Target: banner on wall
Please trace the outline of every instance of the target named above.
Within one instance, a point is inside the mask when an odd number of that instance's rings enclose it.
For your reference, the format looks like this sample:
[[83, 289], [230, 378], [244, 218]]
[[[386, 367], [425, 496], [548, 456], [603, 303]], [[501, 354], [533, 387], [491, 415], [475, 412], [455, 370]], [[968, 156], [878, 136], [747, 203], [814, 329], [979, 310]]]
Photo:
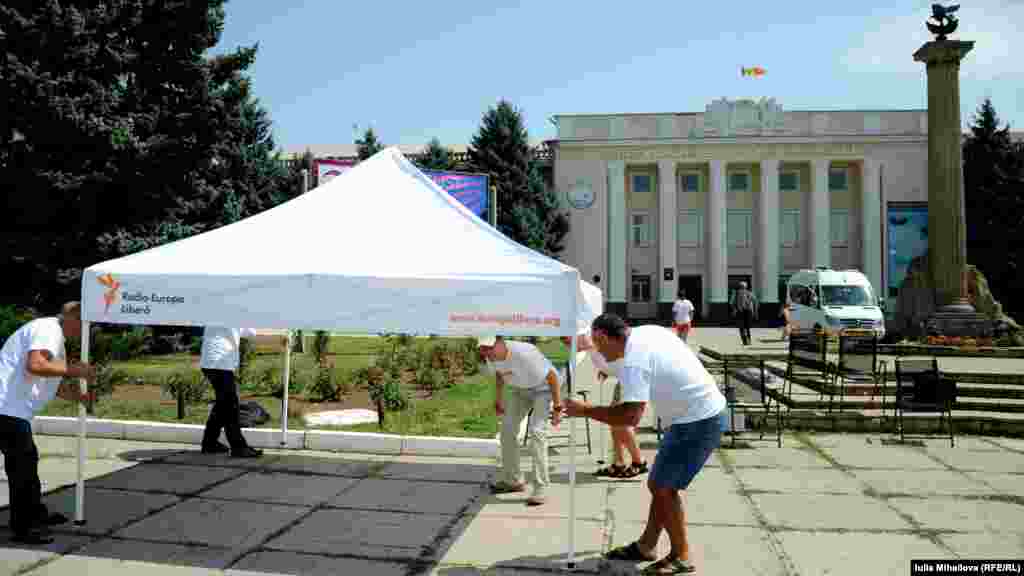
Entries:
[[431, 170], [421, 170], [439, 186], [480, 217], [486, 220], [487, 216], [489, 194], [488, 175], [449, 171]]
[[887, 312], [894, 312], [899, 295], [899, 291], [907, 274], [907, 270], [913, 260], [926, 254], [928, 250], [928, 212], [927, 205], [917, 204], [889, 204], [887, 211], [887, 220], [888, 266], [886, 299]]
[[342, 174], [355, 165], [355, 160], [345, 159], [316, 159], [314, 162], [317, 175], [316, 186], [322, 185], [334, 178]]

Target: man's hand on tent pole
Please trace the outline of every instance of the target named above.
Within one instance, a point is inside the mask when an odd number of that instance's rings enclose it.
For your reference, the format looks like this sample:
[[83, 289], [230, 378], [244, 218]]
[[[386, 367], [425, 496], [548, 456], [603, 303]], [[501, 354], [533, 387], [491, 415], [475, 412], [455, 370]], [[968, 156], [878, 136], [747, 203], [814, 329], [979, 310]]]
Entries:
[[74, 381], [65, 381], [58, 386], [57, 396], [67, 401], [72, 402], [86, 403], [95, 400], [96, 396], [94, 391], [90, 391], [86, 394], [81, 394], [78, 382]]

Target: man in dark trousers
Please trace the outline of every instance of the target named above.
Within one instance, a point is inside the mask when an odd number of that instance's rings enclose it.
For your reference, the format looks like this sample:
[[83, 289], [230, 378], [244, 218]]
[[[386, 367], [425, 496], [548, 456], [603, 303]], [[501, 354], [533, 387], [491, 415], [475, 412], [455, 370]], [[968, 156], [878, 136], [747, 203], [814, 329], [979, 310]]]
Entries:
[[738, 288], [734, 294], [734, 299], [732, 305], [732, 310], [738, 324], [742, 343], [746, 346], [751, 344], [751, 326], [753, 321], [756, 320], [756, 313], [757, 305], [755, 296], [748, 288], [745, 281], [741, 281]]
[[80, 302], [68, 302], [58, 316], [39, 318], [26, 323], [7, 339], [0, 351], [0, 450], [3, 454], [8, 478], [12, 540], [18, 543], [36, 545], [54, 542], [48, 526], [66, 523], [68, 517], [58, 513], [50, 514], [41, 501], [41, 483], [38, 472], [39, 455], [33, 439], [31, 420], [55, 395], [70, 401], [86, 402], [89, 397], [80, 393], [77, 382], [62, 383], [63, 378], [84, 378], [90, 381], [95, 378], [95, 368], [85, 363], [70, 363], [66, 358], [65, 340], [69, 338], [77, 338], [81, 336]]

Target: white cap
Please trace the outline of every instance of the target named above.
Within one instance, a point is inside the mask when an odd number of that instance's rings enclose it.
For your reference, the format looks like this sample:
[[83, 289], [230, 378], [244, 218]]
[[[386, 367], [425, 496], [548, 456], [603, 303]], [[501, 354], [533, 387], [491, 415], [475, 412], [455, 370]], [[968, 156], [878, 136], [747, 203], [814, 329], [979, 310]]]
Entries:
[[478, 337], [478, 347], [493, 347], [496, 342], [496, 336], [492, 335], [484, 336]]

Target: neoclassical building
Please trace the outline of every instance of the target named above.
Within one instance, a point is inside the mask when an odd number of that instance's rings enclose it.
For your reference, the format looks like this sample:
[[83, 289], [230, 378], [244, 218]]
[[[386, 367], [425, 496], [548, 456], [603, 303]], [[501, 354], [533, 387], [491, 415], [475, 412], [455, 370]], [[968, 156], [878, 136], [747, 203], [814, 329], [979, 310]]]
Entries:
[[563, 261], [580, 269], [583, 278], [598, 281], [606, 296], [607, 308], [635, 320], [656, 319], [667, 322], [678, 288], [685, 288], [704, 322], [727, 321], [730, 291], [744, 279], [762, 302], [761, 319], [777, 319], [787, 277], [797, 270], [822, 266], [860, 269], [870, 278], [877, 294], [894, 301], [901, 279], [892, 278], [907, 261], [893, 256], [922, 249], [920, 238], [888, 242], [887, 237], [905, 238], [889, 229], [889, 225], [906, 221], [899, 209], [924, 209], [927, 198], [927, 110], [785, 111], [775, 100], [719, 100], [708, 104], [703, 113], [555, 115], [558, 139], [547, 143], [553, 152], [553, 184], [565, 201], [572, 222]]

